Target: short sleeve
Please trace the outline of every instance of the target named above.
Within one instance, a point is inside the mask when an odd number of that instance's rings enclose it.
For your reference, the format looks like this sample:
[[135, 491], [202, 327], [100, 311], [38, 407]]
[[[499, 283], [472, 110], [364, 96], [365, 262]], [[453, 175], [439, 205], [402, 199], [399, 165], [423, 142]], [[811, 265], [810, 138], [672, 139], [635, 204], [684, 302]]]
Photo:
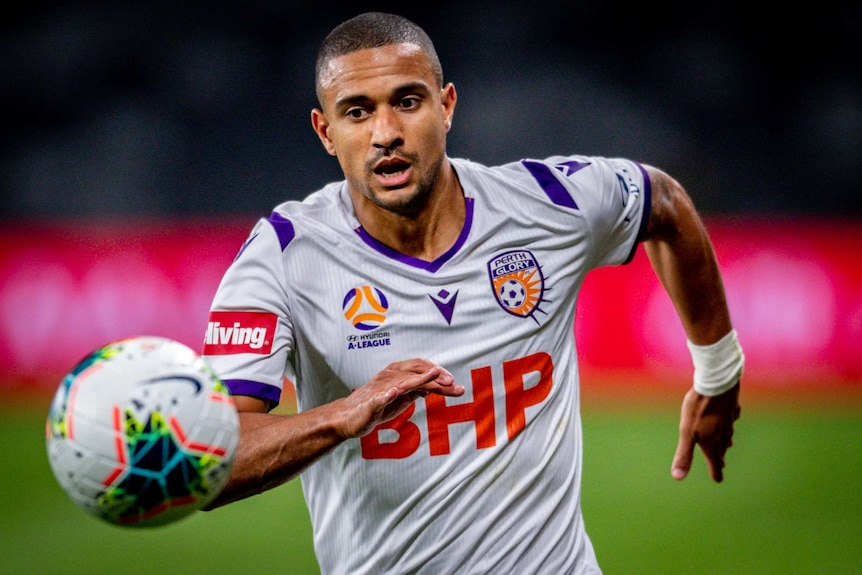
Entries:
[[292, 326], [290, 322], [288, 297], [283, 284], [283, 241], [271, 219], [261, 219], [254, 227], [235, 259], [223, 276], [212, 303], [203, 346], [203, 357], [234, 394], [254, 396], [265, 400], [274, 406], [280, 402], [288, 356], [293, 348]]

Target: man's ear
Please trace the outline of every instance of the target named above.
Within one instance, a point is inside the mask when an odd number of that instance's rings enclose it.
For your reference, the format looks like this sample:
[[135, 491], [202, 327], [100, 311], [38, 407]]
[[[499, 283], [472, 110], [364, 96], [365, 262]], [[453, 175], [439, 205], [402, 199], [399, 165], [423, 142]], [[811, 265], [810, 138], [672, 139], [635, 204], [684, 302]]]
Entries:
[[323, 111], [318, 108], [314, 108], [311, 113], [311, 120], [313, 128], [327, 152], [332, 156], [336, 156], [336, 150], [333, 142], [329, 135], [329, 124]]
[[447, 132], [450, 130], [454, 114], [455, 107], [457, 102], [457, 93], [453, 84], [449, 83], [441, 89], [441, 103], [443, 108], [444, 120], [444, 124]]

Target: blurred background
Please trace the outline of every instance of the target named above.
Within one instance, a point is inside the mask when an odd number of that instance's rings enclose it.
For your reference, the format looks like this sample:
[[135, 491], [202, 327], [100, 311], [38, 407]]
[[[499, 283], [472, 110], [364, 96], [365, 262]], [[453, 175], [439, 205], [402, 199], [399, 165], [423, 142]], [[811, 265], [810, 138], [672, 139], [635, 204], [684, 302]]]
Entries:
[[447, 79], [459, 89], [459, 103], [450, 140], [450, 154], [489, 164], [566, 152], [626, 156], [660, 165], [683, 181], [705, 213], [809, 214], [860, 214], [859, 177], [862, 160], [862, 74], [860, 70], [860, 3], [847, 0], [829, 0], [797, 9], [755, 8], [744, 2], [621, 2], [617, 0], [530, 3], [517, 0], [436, 2], [432, 5], [374, 2], [359, 4], [260, 0], [245, 2], [166, 1], [136, 2], [34, 2], [6, 6], [0, 34], [0, 114], [3, 126], [0, 153], [0, 214], [5, 217], [91, 217], [95, 215], [188, 215], [244, 212], [265, 213], [279, 201], [301, 197], [340, 175], [334, 160], [325, 154], [310, 127], [309, 111], [315, 104], [312, 64], [321, 39], [334, 25], [362, 10], [377, 9], [402, 13], [426, 28], [437, 46]]
[[[199, 348], [214, 287], [253, 223], [283, 200], [300, 198], [341, 176], [336, 160], [325, 153], [309, 123], [315, 102], [313, 68], [318, 46], [329, 29], [362, 10], [402, 12], [425, 28], [436, 43], [447, 80], [457, 85], [459, 99], [449, 143], [450, 154], [489, 164], [568, 153], [629, 157], [665, 168], [687, 187], [708, 224], [722, 265], [733, 318], [749, 357], [749, 378], [783, 386], [785, 377], [825, 385], [862, 378], [862, 202], [858, 201], [862, 168], [862, 79], [858, 30], [862, 28], [862, 9], [858, 2], [828, 0], [803, 10], [756, 10], [736, 2], [627, 3], [616, 0], [528, 3], [513, 0], [437, 2], [433, 7], [384, 2], [345, 7], [344, 3], [155, 1], [149, 2], [32, 2], [5, 8], [0, 37], [0, 115], [3, 123], [0, 168], [0, 387], [53, 383], [73, 361], [107, 341], [135, 333], [165, 335]], [[688, 378], [691, 364], [673, 310], [641, 256], [642, 273], [607, 275], [602, 269], [584, 289], [578, 335], [584, 367]]]
[[239, 564], [248, 572], [315, 574], [310, 529], [298, 482], [162, 530], [121, 531], [87, 516], [66, 497], [50, 473], [44, 451], [44, 422], [50, 395], [77, 359], [110, 340], [137, 334], [165, 335], [199, 349], [217, 284], [255, 220], [286, 199], [299, 199], [342, 175], [310, 129], [315, 51], [330, 28], [363, 10], [394, 11], [416, 20], [435, 41], [447, 78], [460, 95], [449, 143], [450, 154], [488, 164], [571, 153], [629, 157], [665, 168], [686, 186], [704, 216], [719, 257], [731, 312], [747, 357], [743, 404], [724, 484], [711, 484], [699, 455], [690, 478], [680, 484], [668, 479], [681, 395], [691, 381], [691, 363], [675, 313], [641, 252], [628, 267], [597, 270], [588, 277], [580, 297], [577, 337], [581, 360], [585, 442], [584, 511], [601, 563], [609, 574], [848, 574], [862, 567], [862, 456], [862, 203], [862, 63], [860, 57], [861, 3], [848, 0], [827, 0], [801, 6], [725, 2], [517, 1], [440, 0], [431, 4], [249, 1], [31, 2], [0, 8], [0, 454], [0, 573], [125, 573], [133, 563], [164, 573], [235, 573]]

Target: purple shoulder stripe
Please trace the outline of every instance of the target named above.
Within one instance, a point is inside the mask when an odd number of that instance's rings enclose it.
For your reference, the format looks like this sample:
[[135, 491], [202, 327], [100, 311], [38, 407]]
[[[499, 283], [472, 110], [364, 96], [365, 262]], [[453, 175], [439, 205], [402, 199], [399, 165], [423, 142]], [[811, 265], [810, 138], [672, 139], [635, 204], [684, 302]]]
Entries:
[[288, 244], [292, 241], [295, 236], [295, 232], [292, 222], [277, 212], [272, 212], [268, 220], [273, 227], [279, 240], [282, 251], [286, 248]]
[[[553, 168], [542, 162], [526, 159], [521, 161], [522, 165], [527, 169], [548, 197], [554, 204], [565, 207], [574, 209], [578, 209], [576, 202], [569, 192], [552, 171]], [[568, 171], [568, 175], [588, 165], [583, 163], [571, 161], [560, 166]]]

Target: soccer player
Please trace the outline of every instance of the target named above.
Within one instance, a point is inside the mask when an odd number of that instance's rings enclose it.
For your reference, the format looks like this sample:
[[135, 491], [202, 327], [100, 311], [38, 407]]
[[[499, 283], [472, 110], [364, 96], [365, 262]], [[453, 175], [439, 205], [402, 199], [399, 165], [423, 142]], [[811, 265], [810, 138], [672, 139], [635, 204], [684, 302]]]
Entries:
[[[268, 490], [300, 475], [313, 526], [316, 555], [323, 573], [536, 574], [600, 573], [598, 562], [584, 527], [580, 504], [582, 442], [574, 326], [577, 294], [588, 270], [628, 262], [641, 242], [677, 309], [694, 359], [693, 385], [683, 400], [679, 441], [670, 471], [676, 480], [686, 476], [698, 444], [714, 481], [720, 481], [736, 418], [743, 356], [730, 320], [720, 274], [708, 235], [683, 186], [661, 170], [628, 160], [574, 155], [522, 160], [493, 168], [446, 156], [446, 140], [458, 99], [454, 85], [446, 83], [432, 42], [416, 24], [394, 15], [367, 12], [339, 25], [324, 39], [316, 65], [317, 107], [310, 120], [326, 151], [337, 158], [345, 176], [298, 202], [286, 202], [258, 222], [223, 279], [214, 299], [204, 349], [205, 357], [234, 394], [241, 421], [241, 439], [233, 474], [214, 507]], [[298, 414], [270, 413], [280, 400], [285, 376], [296, 384]]]

